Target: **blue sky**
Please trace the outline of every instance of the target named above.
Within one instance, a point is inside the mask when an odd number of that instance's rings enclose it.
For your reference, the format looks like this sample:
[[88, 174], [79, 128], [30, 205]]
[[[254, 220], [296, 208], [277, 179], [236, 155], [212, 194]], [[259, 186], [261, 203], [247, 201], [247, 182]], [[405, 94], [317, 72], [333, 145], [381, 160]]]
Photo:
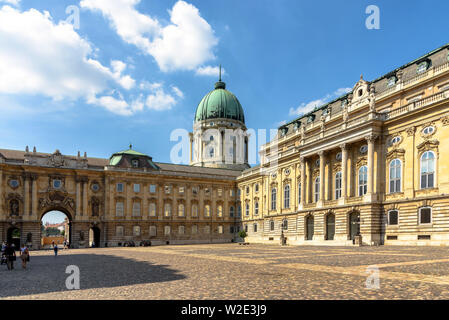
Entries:
[[[192, 130], [193, 115], [199, 102], [217, 80], [217, 66], [221, 63], [225, 71], [224, 78], [228, 89], [238, 97], [245, 111], [247, 127], [257, 129], [275, 128], [284, 121], [289, 121], [317, 104], [323, 103], [352, 87], [363, 73], [365, 79], [372, 80], [448, 42], [449, 24], [447, 18], [449, 3], [445, 1], [374, 1], [352, 0], [327, 1], [267, 0], [176, 1], [170, 0], [39, 0], [0, 0], [0, 147], [24, 150], [27, 145], [41, 152], [52, 152], [59, 148], [63, 154], [76, 154], [78, 150], [94, 157], [109, 157], [112, 153], [125, 149], [131, 141], [135, 149], [153, 156], [155, 161], [170, 162], [170, 151], [176, 142], [170, 142], [170, 133], [177, 128]], [[367, 5], [377, 5], [380, 10], [380, 30], [368, 30], [365, 26]], [[65, 11], [70, 5], [79, 8], [79, 25], [65, 22], [74, 11]]]

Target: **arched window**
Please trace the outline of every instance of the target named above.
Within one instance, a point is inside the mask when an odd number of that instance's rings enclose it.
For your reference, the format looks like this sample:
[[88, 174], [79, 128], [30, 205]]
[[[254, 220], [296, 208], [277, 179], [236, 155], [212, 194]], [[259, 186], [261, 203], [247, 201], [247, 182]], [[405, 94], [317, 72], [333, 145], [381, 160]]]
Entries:
[[238, 205], [237, 208], [237, 217], [240, 218], [241, 217], [241, 213], [242, 209], [241, 205]]
[[205, 211], [204, 213], [205, 217], [210, 217], [210, 205], [205, 205]]
[[401, 192], [401, 162], [399, 159], [395, 159], [390, 162], [390, 168], [389, 172], [390, 176], [389, 178], [390, 184], [390, 193], [394, 193]]
[[320, 178], [319, 176], [315, 179], [314, 188], [314, 202], [318, 202], [319, 201], [320, 193]]
[[254, 214], [257, 215], [259, 214], [259, 205], [258, 201], [255, 201], [254, 206]]
[[223, 215], [223, 210], [221, 205], [218, 205], [217, 208], [217, 217], [222, 217]]
[[276, 202], [277, 192], [276, 188], [273, 188], [271, 192], [271, 210], [276, 210]]
[[390, 210], [388, 213], [388, 225], [398, 225], [398, 211], [396, 210]]
[[426, 151], [421, 157], [421, 189], [432, 188], [434, 187], [435, 173], [435, 156], [433, 152], [431, 151]]
[[301, 204], [301, 183], [298, 183], [298, 204]]
[[286, 219], [284, 219], [282, 223], [283, 230], [286, 230], [284, 231], [288, 230], [288, 220]]
[[193, 204], [192, 207], [192, 217], [198, 217], [198, 208], [197, 204]]
[[363, 196], [364, 195], [367, 193], [367, 174], [368, 170], [367, 166], [362, 166], [359, 170], [359, 196]]
[[184, 217], [185, 213], [185, 208], [184, 203], [183, 205], [182, 203], [178, 205], [178, 216], [180, 217]]
[[337, 172], [335, 176], [335, 198], [336, 200], [340, 198], [341, 198], [342, 194], [342, 174], [341, 172]]
[[171, 204], [167, 203], [166, 203], [164, 207], [164, 216], [168, 217], [171, 216]]
[[288, 185], [287, 184], [284, 188], [284, 208], [286, 209], [290, 208], [290, 186]]
[[250, 208], [249, 203], [246, 203], [245, 211], [245, 215], [248, 216], [249, 216], [250, 210]]
[[432, 223], [432, 208], [430, 207], [423, 207], [419, 209], [419, 224], [428, 224]]
[[154, 217], [156, 216], [156, 204], [153, 202], [149, 204], [149, 216]]
[[234, 217], [234, 210], [235, 212], [234, 206], [231, 206], [229, 211], [230, 213], [230, 217]]

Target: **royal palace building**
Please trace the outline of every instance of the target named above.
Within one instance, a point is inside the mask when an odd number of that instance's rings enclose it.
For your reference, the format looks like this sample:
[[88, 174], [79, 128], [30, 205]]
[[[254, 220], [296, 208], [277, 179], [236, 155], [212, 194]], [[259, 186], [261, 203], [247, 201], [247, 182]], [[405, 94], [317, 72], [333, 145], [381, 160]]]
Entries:
[[159, 244], [220, 243], [238, 240], [238, 233], [243, 228], [249, 236], [244, 241], [266, 243], [308, 245], [351, 245], [362, 242], [367, 245], [449, 245], [449, 44], [370, 82], [361, 77], [350, 92], [280, 127], [277, 137], [260, 149], [260, 165], [250, 168], [248, 164], [248, 136], [243, 108], [238, 100], [220, 79], [198, 105], [190, 138], [190, 166], [154, 162], [152, 158], [131, 148], [112, 154], [109, 159], [91, 158], [79, 153], [75, 156], [62, 155], [57, 149], [53, 154], [40, 153], [27, 147], [24, 151], [0, 149], [0, 239], [29, 245], [34, 249], [41, 248], [42, 216], [55, 209], [66, 214], [68, 222], [66, 236], [73, 247], [102, 246], [122, 246], [129, 242]]
[[250, 242], [331, 245], [350, 245], [355, 242], [370, 245], [449, 245], [449, 51], [446, 45], [371, 82], [365, 81], [362, 76], [349, 93], [314, 110], [280, 127], [276, 139], [263, 146], [260, 152], [261, 162], [259, 166], [244, 171], [237, 179], [241, 192], [242, 220]]

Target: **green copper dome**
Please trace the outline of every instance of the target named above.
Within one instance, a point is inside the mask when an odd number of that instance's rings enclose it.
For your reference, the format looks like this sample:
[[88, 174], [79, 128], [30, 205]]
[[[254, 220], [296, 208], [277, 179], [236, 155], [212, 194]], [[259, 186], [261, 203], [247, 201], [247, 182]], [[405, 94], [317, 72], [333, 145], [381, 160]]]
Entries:
[[243, 123], [245, 123], [243, 108], [235, 95], [228, 91], [224, 82], [220, 81], [215, 84], [215, 89], [207, 94], [198, 105], [195, 116], [195, 122], [204, 120], [221, 118], [237, 120]]

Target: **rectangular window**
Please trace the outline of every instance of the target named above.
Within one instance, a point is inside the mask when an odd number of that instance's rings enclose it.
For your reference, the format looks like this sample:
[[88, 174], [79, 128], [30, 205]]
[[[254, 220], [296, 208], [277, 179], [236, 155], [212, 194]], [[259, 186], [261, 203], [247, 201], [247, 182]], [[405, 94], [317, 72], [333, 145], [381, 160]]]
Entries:
[[156, 226], [150, 226], [149, 229], [149, 235], [152, 236], [156, 236], [157, 234], [157, 230]]
[[192, 194], [194, 195], [198, 195], [199, 191], [199, 188], [197, 187], [192, 187]]
[[141, 230], [140, 226], [134, 226], [133, 229], [133, 235], [136, 236], [140, 236], [141, 232]]
[[217, 208], [217, 217], [222, 217], [223, 215], [223, 210], [221, 205], [218, 205]]
[[122, 192], [124, 191], [124, 187], [123, 183], [117, 183], [116, 187], [116, 191], [118, 192]]
[[179, 204], [178, 207], [178, 216], [180, 217], [184, 217], [185, 215], [185, 208], [184, 204]]
[[217, 188], [217, 195], [218, 197], [222, 197], [223, 191], [220, 187], [218, 190]]
[[192, 207], [192, 217], [198, 217], [198, 206], [195, 204], [193, 204]]
[[122, 226], [117, 226], [116, 229], [116, 236], [123, 236], [124, 234], [124, 227]]
[[141, 206], [140, 202], [135, 202], [133, 203], [132, 214], [134, 217], [142, 215], [141, 214]]
[[196, 225], [192, 225], [192, 234], [197, 234], [198, 232], [198, 226]]
[[185, 234], [185, 227], [183, 226], [179, 226], [178, 233], [178, 234], [183, 235]]
[[419, 211], [419, 223], [422, 224], [429, 224], [432, 222], [431, 213], [431, 208], [421, 208]]
[[205, 235], [206, 234], [210, 234], [210, 226], [208, 225], [207, 224], [204, 228]]
[[149, 206], [149, 216], [154, 217], [156, 216], [156, 204], [154, 203], [150, 203]]
[[139, 191], [140, 193], [140, 184], [134, 184], [133, 187], [134, 192], [138, 193]]
[[171, 192], [171, 186], [165, 186], [165, 194], [170, 194]]
[[206, 205], [205, 208], [204, 216], [206, 217], [210, 217], [210, 205]]
[[120, 216], [118, 217], [124, 216], [124, 203], [122, 202], [117, 202], [116, 205], [116, 216]]
[[253, 226], [254, 233], [257, 233], [258, 227], [257, 223], [256, 225], [255, 223]]
[[397, 210], [393, 210], [388, 212], [388, 224], [391, 225], [398, 225], [398, 212]]
[[179, 194], [183, 195], [185, 192], [185, 188], [183, 187], [179, 187]]
[[219, 234], [223, 234], [223, 226], [219, 225], [218, 228], [218, 232]]
[[171, 231], [171, 227], [169, 226], [165, 226], [164, 229], [164, 235], [166, 235], [166, 236], [170, 235]]
[[166, 217], [170, 217], [171, 215], [171, 204], [167, 203], [166, 205], [165, 203], [164, 210], [164, 216]]
[[152, 184], [149, 186], [149, 192], [154, 194], [155, 192], [156, 194], [157, 189], [156, 185]]

